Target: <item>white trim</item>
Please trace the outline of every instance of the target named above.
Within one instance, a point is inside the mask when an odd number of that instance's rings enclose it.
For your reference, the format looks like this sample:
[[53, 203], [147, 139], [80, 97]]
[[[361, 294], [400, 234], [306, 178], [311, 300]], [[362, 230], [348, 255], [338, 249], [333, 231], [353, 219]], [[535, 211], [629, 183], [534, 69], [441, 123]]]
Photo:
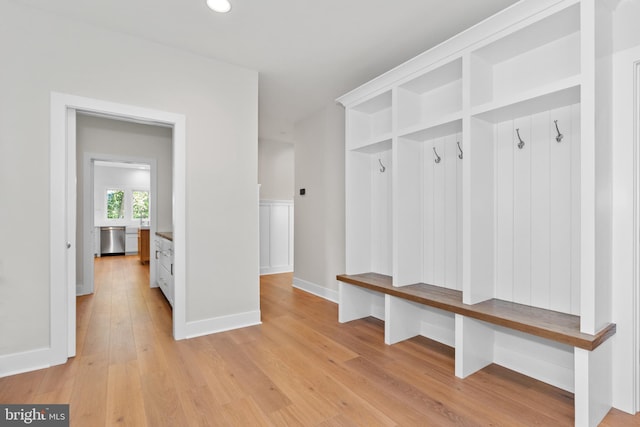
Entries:
[[339, 290], [330, 289], [302, 279], [294, 277], [293, 280], [293, 287], [317, 296], [337, 304], [339, 303]]
[[260, 275], [268, 275], [293, 272], [293, 266], [288, 265], [286, 266], [279, 266], [261, 267], [260, 270]]
[[75, 298], [75, 282], [72, 287], [66, 284], [66, 250], [67, 232], [60, 224], [66, 224], [66, 207], [58, 201], [66, 199], [65, 183], [69, 180], [75, 181], [75, 165], [67, 165], [66, 157], [69, 152], [71, 141], [67, 140], [68, 133], [66, 123], [68, 108], [107, 116], [111, 118], [153, 124], [173, 126], [173, 190], [174, 194], [173, 217], [174, 248], [176, 269], [174, 277], [176, 289], [173, 317], [173, 334], [175, 339], [185, 339], [186, 321], [185, 273], [186, 259], [185, 249], [186, 223], [185, 192], [186, 188], [186, 119], [184, 115], [106, 101], [52, 92], [50, 116], [51, 121], [50, 152], [50, 281], [51, 299], [50, 304], [51, 328], [50, 343], [51, 349], [50, 364], [62, 363], [75, 352], [75, 348], [71, 349], [71, 343], [75, 342], [75, 327], [71, 327], [69, 319]]
[[[633, 112], [634, 122], [634, 216], [634, 253], [633, 310], [634, 346], [634, 357], [635, 365], [633, 368], [632, 376], [634, 381], [635, 403], [634, 413], [640, 411], [640, 276], [640, 178], [640, 151], [639, 147], [640, 141], [640, 59], [635, 62], [634, 77], [634, 108]], [[640, 55], [640, 51], [636, 54]]]
[[232, 330], [261, 324], [261, 312], [258, 310], [248, 312], [212, 318], [197, 321], [187, 322], [185, 330], [186, 334], [186, 338], [191, 338]]
[[629, 413], [636, 413], [640, 407], [640, 326], [639, 321], [640, 299], [640, 151], [637, 146], [640, 141], [639, 129], [640, 99], [640, 45], [615, 54], [613, 66], [613, 93], [614, 103], [613, 142], [613, 227], [612, 258], [612, 281], [613, 321], [618, 325], [616, 334], [613, 338], [613, 364], [612, 368], [613, 392], [612, 406]]
[[51, 348], [43, 348], [33, 350], [5, 355], [0, 355], [0, 378], [23, 373], [40, 369], [48, 368], [55, 365], [65, 363], [66, 357], [62, 360], [57, 360], [51, 356]]

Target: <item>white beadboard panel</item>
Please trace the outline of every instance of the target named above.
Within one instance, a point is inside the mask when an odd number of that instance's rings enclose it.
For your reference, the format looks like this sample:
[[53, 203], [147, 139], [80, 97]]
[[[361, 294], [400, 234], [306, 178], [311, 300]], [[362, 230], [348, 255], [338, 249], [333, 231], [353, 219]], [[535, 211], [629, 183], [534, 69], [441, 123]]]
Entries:
[[514, 120], [514, 127], [519, 130], [520, 136], [525, 143], [522, 149], [514, 149], [514, 167], [513, 218], [514, 228], [513, 257], [514, 261], [513, 268], [513, 302], [530, 305], [531, 301], [531, 152], [532, 148], [531, 137], [531, 116]]
[[[549, 309], [564, 312], [571, 312], [571, 232], [572, 228], [571, 219], [572, 196], [571, 179], [571, 151], [572, 137], [570, 133], [570, 106], [550, 111], [549, 125], [552, 129], [550, 147], [550, 294]], [[563, 132], [564, 137], [560, 143], [555, 141], [555, 129], [554, 120], [558, 120], [560, 126], [564, 124], [568, 125], [568, 132]]]
[[259, 207], [259, 216], [260, 238], [260, 265], [261, 269], [266, 268], [270, 265], [270, 253], [269, 249], [270, 245], [270, 205], [261, 203]]
[[[438, 138], [434, 140], [433, 146], [441, 160], [436, 164], [434, 159], [434, 188], [433, 186], [434, 199], [434, 284], [438, 286], [445, 286], [445, 254], [446, 250], [445, 243], [445, 177], [445, 162], [444, 138]], [[432, 149], [431, 155], [435, 158], [435, 154]]]
[[291, 224], [293, 220], [291, 213], [293, 204], [282, 205], [278, 204], [271, 205], [270, 226], [270, 253], [271, 257], [270, 261], [272, 266], [288, 266], [292, 265], [290, 257], [292, 237], [290, 233]]
[[458, 272], [457, 229], [457, 213], [458, 209], [457, 184], [457, 169], [459, 161], [457, 154], [458, 149], [456, 143], [457, 135], [453, 134], [445, 137], [442, 161], [445, 176], [444, 183], [444, 227], [445, 244], [444, 259], [445, 267], [444, 286], [452, 289], [456, 289]]
[[293, 201], [282, 201], [260, 200], [260, 274], [273, 274], [293, 271], [293, 221], [294, 217], [293, 212]]
[[536, 114], [532, 118], [531, 149], [532, 162], [531, 177], [531, 305], [539, 307], [549, 307], [550, 260], [549, 243], [550, 219], [549, 215], [550, 211], [549, 197], [550, 177], [549, 153], [551, 141], [548, 112]]
[[509, 301], [513, 301], [513, 288], [514, 274], [513, 270], [514, 256], [513, 244], [514, 238], [514, 208], [513, 204], [514, 186], [514, 161], [515, 151], [519, 151], [516, 146], [518, 142], [513, 122], [509, 121], [496, 124], [496, 244], [496, 298]]
[[580, 104], [575, 104], [571, 106], [571, 120], [569, 136], [568, 138], [571, 142], [571, 192], [572, 196], [571, 203], [571, 268], [571, 314], [580, 315], [580, 288], [581, 284], [580, 275], [580, 270], [581, 266], [580, 255], [581, 240], [580, 205], [581, 207], [580, 196], [581, 187], [580, 178], [581, 173], [580, 164], [580, 158], [581, 140], [580, 131], [581, 127], [580, 120]]
[[[424, 266], [423, 282], [452, 289], [462, 289], [462, 252], [461, 241], [462, 205], [461, 200], [462, 160], [457, 157], [459, 153], [457, 143], [461, 137], [461, 132], [425, 141], [424, 146], [423, 163], [424, 189], [423, 198]], [[439, 163], [435, 162], [434, 148], [441, 159]]]
[[457, 268], [456, 289], [462, 291], [463, 287], [462, 273], [463, 267], [463, 230], [462, 226], [463, 222], [463, 207], [462, 184], [464, 153], [464, 145], [462, 133], [458, 133], [456, 136], [456, 142], [460, 143], [462, 153], [458, 152], [458, 155], [463, 157], [458, 159], [456, 173], [456, 192], [457, 206], [458, 208], [456, 212], [456, 229], [457, 251], [456, 255], [457, 263]]
[[[392, 182], [391, 177], [393, 173], [392, 156], [392, 150], [387, 150], [371, 156], [370, 161], [371, 185], [371, 228], [370, 232], [371, 236], [371, 271], [392, 276]], [[381, 172], [380, 161], [384, 165], [385, 171]]]
[[426, 142], [423, 152], [424, 177], [423, 212], [424, 247], [423, 282], [430, 284], [435, 284], [435, 254], [436, 250], [435, 243], [435, 217], [436, 201], [434, 188], [435, 188], [435, 164], [433, 160], [433, 153], [432, 151], [433, 143]]
[[[496, 298], [573, 314], [579, 314], [579, 274], [580, 263], [579, 244], [580, 216], [579, 194], [580, 190], [579, 173], [579, 104], [557, 109], [496, 124], [496, 249]], [[557, 132], [553, 121], [558, 119], [558, 126], [563, 136], [561, 142], [556, 141]], [[522, 150], [518, 148], [518, 131], [525, 144]]]
[[423, 269], [422, 196], [423, 192], [422, 159], [423, 144], [419, 141], [399, 137], [398, 142], [394, 147], [394, 157], [402, 167], [396, 170], [393, 193], [394, 197], [393, 206], [394, 210], [393, 217], [395, 222], [393, 236], [394, 240], [393, 281], [393, 286], [401, 286], [413, 284], [422, 281]]

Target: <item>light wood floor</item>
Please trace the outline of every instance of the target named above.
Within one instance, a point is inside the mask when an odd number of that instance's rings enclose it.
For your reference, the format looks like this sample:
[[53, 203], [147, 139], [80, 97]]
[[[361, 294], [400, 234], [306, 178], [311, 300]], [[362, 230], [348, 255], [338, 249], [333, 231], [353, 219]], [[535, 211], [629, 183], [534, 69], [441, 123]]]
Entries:
[[[160, 291], [148, 288], [148, 267], [141, 266], [134, 257], [105, 257], [96, 261], [96, 291], [94, 295], [77, 298], [77, 356], [64, 365], [0, 379], [0, 403], [70, 403], [71, 426], [195, 426], [218, 425], [245, 426], [275, 425], [362, 426], [386, 425], [423, 426], [477, 425], [528, 426], [569, 426], [573, 424], [573, 398], [572, 394], [493, 365], [462, 381], [454, 376], [454, 351], [421, 337], [390, 346], [383, 344], [383, 323], [372, 318], [339, 325], [336, 305], [291, 287], [292, 274], [266, 276], [261, 279], [262, 325], [178, 342], [171, 338], [171, 310]], [[640, 426], [640, 419], [613, 409], [603, 426]]]

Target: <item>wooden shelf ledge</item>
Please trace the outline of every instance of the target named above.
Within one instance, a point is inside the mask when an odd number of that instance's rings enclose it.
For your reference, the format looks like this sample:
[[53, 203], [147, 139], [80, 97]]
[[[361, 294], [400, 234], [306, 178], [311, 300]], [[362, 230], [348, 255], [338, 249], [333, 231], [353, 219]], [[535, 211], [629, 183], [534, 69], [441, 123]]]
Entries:
[[595, 335], [587, 334], [580, 332], [580, 317], [572, 315], [497, 299], [493, 299], [472, 305], [462, 303], [462, 292], [422, 283], [398, 287], [394, 287], [390, 276], [374, 273], [365, 273], [354, 275], [338, 275], [337, 280], [346, 283], [408, 300], [447, 311], [551, 340], [564, 344], [592, 351], [616, 333], [616, 325], [612, 323], [604, 327]]

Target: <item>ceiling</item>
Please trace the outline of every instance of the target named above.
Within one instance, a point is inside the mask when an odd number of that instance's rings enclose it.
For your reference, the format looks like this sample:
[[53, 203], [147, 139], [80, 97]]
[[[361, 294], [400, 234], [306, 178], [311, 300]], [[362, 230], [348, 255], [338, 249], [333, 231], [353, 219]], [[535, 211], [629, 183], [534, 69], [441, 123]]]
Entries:
[[325, 106], [345, 93], [516, 2], [516, 0], [366, 0], [233, 0], [231, 13], [220, 14], [210, 11], [202, 0], [18, 0], [23, 3], [104, 28], [128, 34], [259, 71], [260, 137], [292, 142], [292, 131], [294, 123]]

